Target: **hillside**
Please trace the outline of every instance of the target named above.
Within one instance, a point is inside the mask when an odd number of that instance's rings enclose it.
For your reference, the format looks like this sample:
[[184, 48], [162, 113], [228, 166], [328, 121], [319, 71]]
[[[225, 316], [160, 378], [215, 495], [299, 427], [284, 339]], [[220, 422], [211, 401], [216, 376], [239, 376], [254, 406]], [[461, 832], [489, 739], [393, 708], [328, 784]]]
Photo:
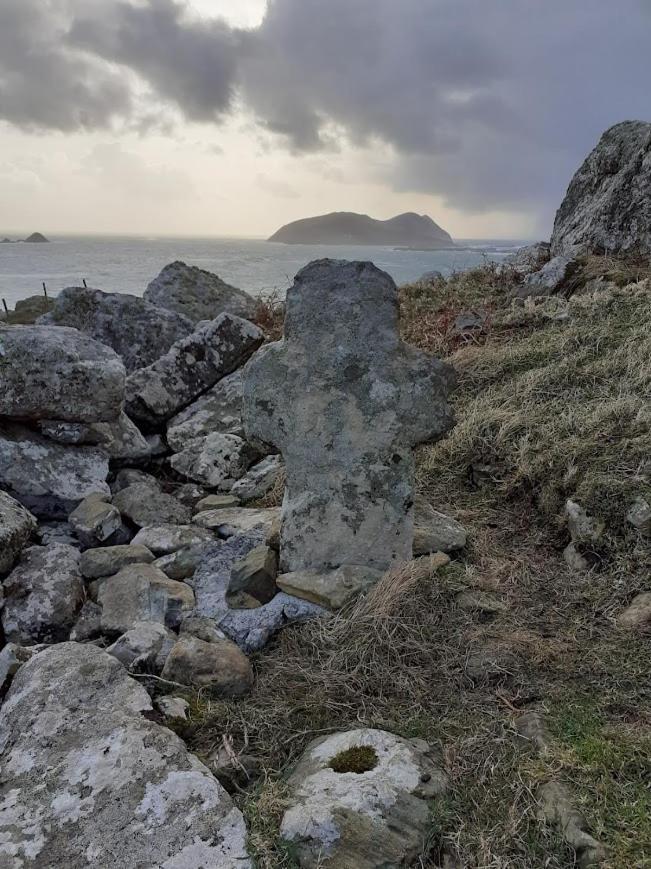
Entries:
[[321, 244], [344, 245], [393, 246], [417, 249], [442, 249], [455, 246], [451, 236], [428, 216], [411, 213], [402, 214], [387, 220], [376, 220], [366, 215], [349, 212], [335, 212], [328, 214], [295, 221], [283, 226], [267, 240], [289, 244]]

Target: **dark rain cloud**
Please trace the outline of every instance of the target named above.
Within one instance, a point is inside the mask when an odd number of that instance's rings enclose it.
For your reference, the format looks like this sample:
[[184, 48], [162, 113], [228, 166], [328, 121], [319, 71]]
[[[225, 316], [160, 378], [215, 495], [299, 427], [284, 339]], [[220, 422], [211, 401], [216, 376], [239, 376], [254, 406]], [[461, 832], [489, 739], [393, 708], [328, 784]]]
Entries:
[[441, 194], [454, 206], [471, 211], [499, 208], [549, 214], [578, 163], [607, 126], [629, 117], [651, 118], [651, 0], [389, 0], [271, 0], [261, 27], [246, 31], [194, 16], [181, 0], [0, 0], [0, 116], [16, 124], [70, 129], [103, 125], [115, 118], [131, 118], [135, 109], [127, 83], [136, 76], [163, 106], [171, 106], [191, 121], [218, 122], [239, 100], [293, 152], [330, 154], [335, 163], [337, 142], [386, 143], [394, 149], [397, 158], [368, 170], [396, 189]]

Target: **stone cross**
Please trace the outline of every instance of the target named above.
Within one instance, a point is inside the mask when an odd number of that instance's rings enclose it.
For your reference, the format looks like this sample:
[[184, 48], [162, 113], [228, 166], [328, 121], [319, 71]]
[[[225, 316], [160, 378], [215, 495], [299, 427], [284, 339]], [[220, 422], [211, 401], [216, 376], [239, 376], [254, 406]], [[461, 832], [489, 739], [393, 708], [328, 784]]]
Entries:
[[391, 277], [368, 262], [354, 262], [325, 259], [312, 262], [299, 273], [287, 296], [284, 340], [263, 346], [244, 369], [244, 425], [250, 438], [277, 447], [285, 459], [287, 477], [281, 528], [281, 571], [329, 571], [348, 564], [381, 570], [411, 557], [413, 533], [413, 446], [440, 438], [454, 423], [446, 397], [453, 380], [452, 368], [400, 340], [398, 325], [398, 291]]

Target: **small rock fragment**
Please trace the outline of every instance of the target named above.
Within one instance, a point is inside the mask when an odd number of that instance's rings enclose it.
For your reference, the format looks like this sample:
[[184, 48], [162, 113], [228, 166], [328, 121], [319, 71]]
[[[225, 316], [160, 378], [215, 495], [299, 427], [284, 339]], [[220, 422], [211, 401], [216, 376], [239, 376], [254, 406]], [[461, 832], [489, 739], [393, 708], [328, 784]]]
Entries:
[[274, 597], [278, 590], [276, 579], [278, 571], [278, 562], [277, 553], [264, 545], [255, 548], [232, 566], [231, 577], [226, 594], [226, 599], [229, 606], [236, 609], [241, 608], [245, 609], [254, 608], [267, 603]]
[[631, 603], [619, 616], [617, 620], [620, 627], [632, 630], [643, 632], [651, 631], [651, 592], [645, 592], [636, 596]]
[[69, 522], [82, 545], [87, 548], [94, 547], [109, 540], [121, 528], [122, 522], [119, 510], [110, 503], [110, 496], [103, 493], [93, 493], [85, 498], [69, 516]]

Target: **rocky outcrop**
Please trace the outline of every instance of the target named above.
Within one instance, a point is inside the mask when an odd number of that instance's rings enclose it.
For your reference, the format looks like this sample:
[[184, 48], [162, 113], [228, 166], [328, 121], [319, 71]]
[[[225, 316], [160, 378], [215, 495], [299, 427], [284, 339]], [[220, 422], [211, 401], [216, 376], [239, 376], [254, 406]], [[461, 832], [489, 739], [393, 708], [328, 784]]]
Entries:
[[0, 577], [11, 569], [36, 528], [37, 524], [35, 517], [18, 502], [4, 492], [0, 491]]
[[253, 869], [246, 850], [246, 832], [243, 817], [208, 769], [195, 758], [176, 735], [145, 717], [153, 709], [147, 691], [130, 678], [120, 662], [94, 646], [66, 643], [34, 655], [16, 674], [0, 717], [0, 747], [3, 753], [0, 774], [0, 865], [37, 869], [41, 867], [126, 866], [155, 866], [164, 869]]
[[213, 273], [176, 261], [164, 267], [160, 273], [148, 286], [144, 294], [145, 300], [161, 308], [184, 315], [195, 324], [201, 321], [214, 319], [224, 312], [248, 319], [254, 317], [257, 301], [247, 293], [226, 283]]
[[49, 239], [39, 232], [34, 232], [24, 239], [25, 243], [48, 243]]
[[586, 159], [574, 176], [556, 216], [551, 241], [552, 256], [572, 256], [579, 252], [618, 254], [634, 253], [651, 254], [651, 123], [628, 121], [616, 125], [605, 132], [596, 147]]
[[309, 745], [289, 779], [290, 803], [281, 822], [281, 838], [291, 845], [302, 869], [315, 869], [323, 864], [341, 869], [393, 869], [410, 864], [421, 853], [430, 825], [430, 803], [445, 792], [448, 783], [440, 759], [424, 740], [408, 740], [384, 731], [369, 729], [358, 729], [319, 738]]
[[53, 544], [46, 547], [32, 546], [24, 552], [19, 564], [4, 581], [5, 603], [2, 613], [2, 624], [7, 640], [23, 645], [32, 645], [44, 642], [51, 643], [62, 642], [68, 638], [85, 598], [84, 585], [80, 569], [80, 554], [75, 548], [61, 544]]
[[154, 364], [131, 374], [127, 380], [127, 411], [132, 418], [153, 425], [162, 424], [243, 364], [262, 343], [264, 336], [261, 330], [250, 322], [229, 314], [223, 314], [202, 326], [186, 338], [178, 342]]
[[81, 287], [70, 287], [63, 290], [58, 296], [53, 310], [40, 319], [39, 323], [73, 327], [112, 348], [121, 357], [128, 372], [150, 365], [170, 349], [174, 343], [191, 333], [193, 326], [191, 321], [180, 314], [160, 308], [139, 297], [121, 293], [106, 293], [101, 290]]
[[515, 296], [522, 298], [552, 295], [562, 290], [565, 284], [578, 267], [577, 261], [567, 256], [558, 255], [552, 258], [540, 269], [527, 275], [523, 285], [516, 290]]
[[24, 427], [0, 423], [0, 486], [41, 519], [65, 519], [86, 496], [96, 492], [111, 493], [106, 481], [109, 471], [108, 460], [104, 451], [94, 447], [67, 447], [59, 445]]
[[280, 228], [269, 240], [291, 244], [380, 245], [389, 245], [417, 249], [442, 249], [454, 247], [451, 236], [426, 215], [411, 213], [402, 214], [387, 220], [375, 220], [367, 215], [348, 212], [334, 212], [329, 214], [295, 221]]
[[95, 422], [115, 420], [121, 412], [124, 398], [125, 370], [121, 361], [111, 349], [73, 329], [48, 326], [9, 327], [0, 325], [0, 415], [26, 421], [54, 419], [72, 422]]
[[550, 259], [550, 244], [547, 242], [538, 242], [521, 248], [505, 258], [504, 264], [520, 274], [525, 275], [538, 270], [544, 266]]

